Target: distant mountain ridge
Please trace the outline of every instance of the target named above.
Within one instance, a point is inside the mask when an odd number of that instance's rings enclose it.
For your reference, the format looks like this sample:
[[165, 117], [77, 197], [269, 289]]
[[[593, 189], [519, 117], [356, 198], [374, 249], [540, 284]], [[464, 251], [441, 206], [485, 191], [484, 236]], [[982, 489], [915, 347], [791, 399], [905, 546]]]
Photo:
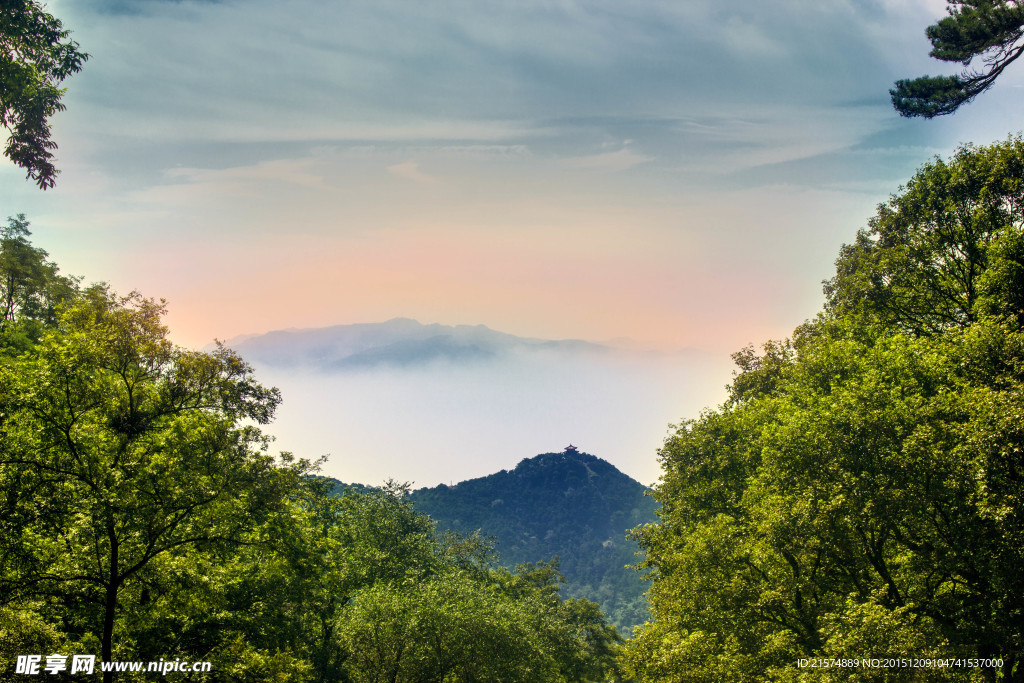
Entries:
[[493, 330], [483, 325], [461, 325], [423, 324], [410, 318], [396, 318], [382, 323], [364, 323], [298, 330], [281, 330], [255, 335], [246, 335], [230, 339], [225, 343], [251, 362], [280, 367], [311, 367], [328, 371], [373, 367], [381, 365], [408, 366], [443, 360], [461, 362], [487, 359], [518, 350], [562, 350], [598, 352], [612, 352], [613, 347], [580, 340], [547, 340], [522, 337]]
[[645, 487], [600, 458], [569, 447], [563, 453], [548, 453], [525, 459], [512, 469], [453, 485], [418, 489], [410, 495], [415, 507], [431, 516], [441, 528], [468, 534], [478, 530], [495, 538], [502, 564], [511, 567], [519, 563], [547, 560], [557, 555], [568, 583], [565, 593], [598, 601], [610, 619], [628, 635], [631, 627], [646, 621], [645, 583], [636, 571], [625, 566], [637, 563], [635, 543], [625, 537], [628, 529], [655, 520], [656, 504]]

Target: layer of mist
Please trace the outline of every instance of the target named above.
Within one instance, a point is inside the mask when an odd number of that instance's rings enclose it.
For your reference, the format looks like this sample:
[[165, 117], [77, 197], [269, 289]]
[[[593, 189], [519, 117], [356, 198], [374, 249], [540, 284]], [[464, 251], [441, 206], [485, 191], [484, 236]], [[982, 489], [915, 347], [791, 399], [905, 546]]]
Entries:
[[670, 424], [696, 416], [703, 407], [725, 398], [721, 379], [728, 376], [730, 360], [696, 352], [662, 353], [636, 352], [577, 341], [564, 342], [524, 339], [478, 326], [433, 326], [400, 319], [386, 323], [272, 333], [228, 342], [255, 366], [260, 381], [280, 388], [285, 400], [268, 432], [276, 436], [275, 450], [287, 450], [305, 458], [330, 454], [322, 472], [346, 482], [378, 484], [389, 478], [425, 486], [461, 481], [515, 466], [524, 456], [560, 450], [571, 443], [610, 462], [645, 484], [651, 485], [659, 474], [656, 455]]

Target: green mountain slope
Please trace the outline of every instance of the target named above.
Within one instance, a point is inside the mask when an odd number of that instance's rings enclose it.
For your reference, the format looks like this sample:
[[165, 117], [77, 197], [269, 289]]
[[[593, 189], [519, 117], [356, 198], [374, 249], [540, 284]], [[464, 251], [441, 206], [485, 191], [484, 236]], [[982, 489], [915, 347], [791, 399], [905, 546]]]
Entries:
[[519, 563], [546, 560], [557, 555], [568, 583], [563, 592], [568, 596], [585, 597], [600, 603], [607, 616], [626, 635], [646, 618], [645, 583], [637, 572], [625, 566], [636, 563], [636, 544], [626, 538], [627, 529], [654, 520], [656, 503], [645, 494], [646, 488], [605, 461], [571, 447], [560, 453], [548, 453], [522, 460], [515, 468], [457, 484], [416, 490], [411, 495], [415, 508], [431, 516], [441, 528], [464, 533], [479, 532], [495, 538], [501, 564], [511, 567]]

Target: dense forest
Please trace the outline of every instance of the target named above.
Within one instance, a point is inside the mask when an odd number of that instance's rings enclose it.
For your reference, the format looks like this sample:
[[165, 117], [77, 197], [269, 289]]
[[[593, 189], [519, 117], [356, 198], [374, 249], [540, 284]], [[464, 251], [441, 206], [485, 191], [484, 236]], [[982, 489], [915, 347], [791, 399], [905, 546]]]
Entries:
[[[134, 293], [120, 297], [101, 284], [83, 288], [30, 243], [29, 222], [20, 214], [0, 230], [0, 508], [0, 656], [6, 676], [19, 656], [94, 655], [99, 662], [178, 659], [211, 663], [210, 673], [168, 672], [167, 680], [262, 681], [575, 681], [614, 678], [620, 638], [593, 601], [560, 597], [561, 576], [553, 563], [521, 564], [512, 571], [498, 566], [487, 541], [437, 530], [431, 519], [413, 508], [407, 488], [395, 484], [333, 496], [331, 482], [316, 476], [315, 464], [284, 454], [272, 456], [258, 426], [270, 421], [281, 396], [256, 382], [248, 365], [229, 348], [207, 353], [177, 348], [167, 338], [163, 304]], [[145, 674], [117, 673], [119, 680], [144, 680]], [[59, 662], [56, 675], [71, 676], [67, 662]]]

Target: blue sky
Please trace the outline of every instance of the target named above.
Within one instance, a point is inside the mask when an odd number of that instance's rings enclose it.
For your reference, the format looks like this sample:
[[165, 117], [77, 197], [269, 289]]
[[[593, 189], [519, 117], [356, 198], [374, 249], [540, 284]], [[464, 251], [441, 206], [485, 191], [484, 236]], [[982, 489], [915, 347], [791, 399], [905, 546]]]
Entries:
[[[27, 213], [35, 238], [67, 272], [169, 300], [171, 332], [182, 345], [203, 346], [213, 339], [275, 329], [379, 321], [401, 316], [448, 324], [482, 324], [522, 336], [603, 340], [626, 337], [659, 349], [691, 348], [723, 357], [747, 343], [784, 336], [821, 305], [820, 287], [838, 251], [888, 195], [934, 154], [948, 155], [960, 142], [988, 143], [1019, 130], [1024, 69], [1009, 70], [993, 90], [955, 116], [933, 121], [899, 119], [886, 94], [895, 79], [952, 70], [929, 59], [924, 29], [944, 13], [940, 0], [649, 1], [396, 2], [120, 0], [81, 2], [54, 0], [48, 4], [92, 58], [67, 84], [66, 111], [54, 119], [61, 174], [56, 190], [41, 193], [12, 166], [0, 166], [0, 197], [9, 214]], [[719, 400], [723, 379], [686, 389], [687, 396]], [[650, 463], [654, 448], [646, 443], [621, 460]]]

